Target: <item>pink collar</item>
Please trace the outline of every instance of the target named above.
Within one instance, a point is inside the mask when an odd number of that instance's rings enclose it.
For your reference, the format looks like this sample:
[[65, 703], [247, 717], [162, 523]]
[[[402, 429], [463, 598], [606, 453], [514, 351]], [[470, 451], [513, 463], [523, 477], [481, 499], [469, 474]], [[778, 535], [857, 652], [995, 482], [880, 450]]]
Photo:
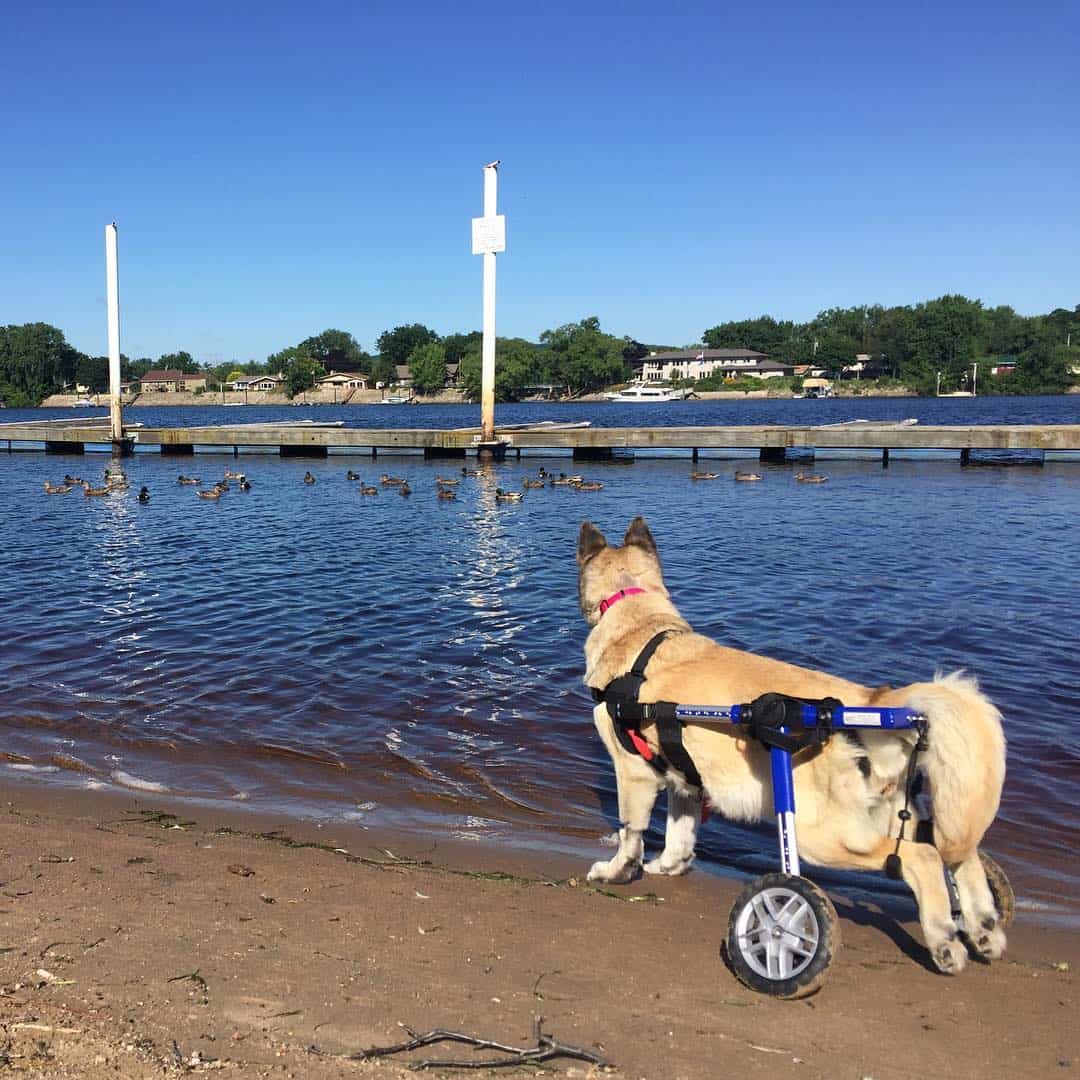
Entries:
[[644, 594], [646, 590], [636, 587], [629, 588], [620, 590], [600, 603], [599, 607], [600, 615], [603, 616], [608, 609], [625, 597], [637, 594]]

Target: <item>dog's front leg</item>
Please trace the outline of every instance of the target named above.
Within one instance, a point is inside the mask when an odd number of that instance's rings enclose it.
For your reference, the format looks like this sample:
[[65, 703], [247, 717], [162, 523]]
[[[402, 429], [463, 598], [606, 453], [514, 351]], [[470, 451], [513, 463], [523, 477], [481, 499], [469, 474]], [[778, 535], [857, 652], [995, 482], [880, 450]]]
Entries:
[[685, 788], [677, 788], [673, 785], [668, 787], [667, 802], [667, 820], [664, 848], [660, 855], [645, 864], [644, 869], [646, 873], [676, 876], [686, 873], [689, 869], [694, 857], [698, 824], [700, 819], [702, 803], [701, 793]]
[[648, 828], [653, 808], [661, 785], [650, 767], [641, 760], [621, 752], [621, 756], [616, 758], [616, 772], [620, 820], [622, 824], [619, 833], [619, 849], [611, 860], [594, 862], [586, 877], [590, 882], [623, 883], [631, 881], [638, 873], [642, 865], [644, 849], [643, 835]]

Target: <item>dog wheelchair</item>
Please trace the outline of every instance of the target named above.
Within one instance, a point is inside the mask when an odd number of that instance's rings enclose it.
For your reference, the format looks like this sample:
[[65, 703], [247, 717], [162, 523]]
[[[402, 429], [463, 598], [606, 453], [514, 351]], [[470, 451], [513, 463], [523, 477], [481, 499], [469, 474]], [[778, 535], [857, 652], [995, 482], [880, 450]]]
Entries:
[[[917, 730], [920, 736], [910, 759], [897, 847], [912, 816], [909, 807], [918, 787], [917, 758], [925, 747], [926, 717], [904, 707], [847, 707], [833, 698], [811, 703], [779, 694], [764, 694], [750, 704], [727, 706], [677, 705], [665, 702], [645, 704], [621, 696], [613, 683], [614, 694], [594, 695], [608, 703], [621, 742], [626, 735], [634, 752], [644, 754], [636, 725], [643, 720], [655, 720], [665, 758], [700, 788], [700, 777], [681, 744], [682, 723], [739, 725], [743, 736], [754, 739], [769, 749], [781, 871], [759, 876], [748, 883], [736, 899], [730, 912], [726, 942], [727, 960], [738, 979], [753, 990], [781, 998], [803, 998], [820, 988], [840, 944], [840, 931], [835, 908], [825, 893], [801, 874], [797, 841], [792, 756], [799, 750], [825, 743], [836, 732], [867, 730]], [[1002, 868], [986, 853], [979, 851], [980, 858], [1002, 926], [1011, 924], [1015, 906], [1014, 892]], [[953, 919], [963, 927], [958, 890], [951, 870], [944, 868]], [[917, 826], [915, 840], [932, 843], [932, 825], [925, 819]], [[891, 878], [901, 879], [899, 855], [892, 854], [884, 869]]]

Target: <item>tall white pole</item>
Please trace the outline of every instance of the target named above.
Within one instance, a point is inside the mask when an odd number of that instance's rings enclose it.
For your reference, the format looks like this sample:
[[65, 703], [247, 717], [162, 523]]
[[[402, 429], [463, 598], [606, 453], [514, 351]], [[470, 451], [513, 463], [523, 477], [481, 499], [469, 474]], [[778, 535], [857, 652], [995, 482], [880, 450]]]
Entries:
[[[495, 312], [496, 292], [496, 255], [494, 249], [483, 252], [482, 379], [481, 408], [481, 441], [485, 443], [493, 442], [495, 435], [494, 417], [496, 330]], [[489, 221], [496, 218], [497, 194], [497, 162], [484, 167], [483, 217]]]
[[123, 440], [123, 430], [120, 393], [120, 339], [118, 271], [118, 230], [115, 222], [105, 226], [105, 239], [107, 302], [110, 404], [110, 421], [111, 439], [115, 443]]

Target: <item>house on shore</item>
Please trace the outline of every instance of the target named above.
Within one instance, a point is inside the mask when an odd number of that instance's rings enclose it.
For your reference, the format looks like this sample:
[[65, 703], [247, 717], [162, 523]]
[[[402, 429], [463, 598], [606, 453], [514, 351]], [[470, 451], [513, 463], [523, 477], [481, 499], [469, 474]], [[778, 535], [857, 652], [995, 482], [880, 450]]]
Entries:
[[748, 349], [699, 349], [694, 350], [653, 353], [644, 359], [642, 366], [642, 379], [646, 382], [664, 382], [676, 378], [697, 380], [719, 373], [726, 378], [749, 376], [759, 378], [774, 378], [792, 374], [794, 369], [792, 365], [769, 360], [766, 354]]
[[194, 373], [186, 373], [179, 370], [169, 369], [153, 369], [145, 373], [139, 381], [141, 393], [190, 391], [205, 390], [207, 385], [207, 378], [205, 374]]
[[[444, 383], [444, 389], [457, 388], [460, 384], [460, 363], [453, 362], [445, 364], [446, 372]], [[411, 368], [407, 365], [396, 365], [394, 385], [404, 388], [412, 387], [413, 379]]]
[[370, 376], [363, 373], [332, 371], [317, 380], [318, 388], [335, 389], [355, 389], [366, 390], [370, 388]]
[[228, 389], [235, 391], [273, 391], [279, 389], [285, 382], [284, 377], [280, 375], [248, 375], [234, 380], [228, 384]]

